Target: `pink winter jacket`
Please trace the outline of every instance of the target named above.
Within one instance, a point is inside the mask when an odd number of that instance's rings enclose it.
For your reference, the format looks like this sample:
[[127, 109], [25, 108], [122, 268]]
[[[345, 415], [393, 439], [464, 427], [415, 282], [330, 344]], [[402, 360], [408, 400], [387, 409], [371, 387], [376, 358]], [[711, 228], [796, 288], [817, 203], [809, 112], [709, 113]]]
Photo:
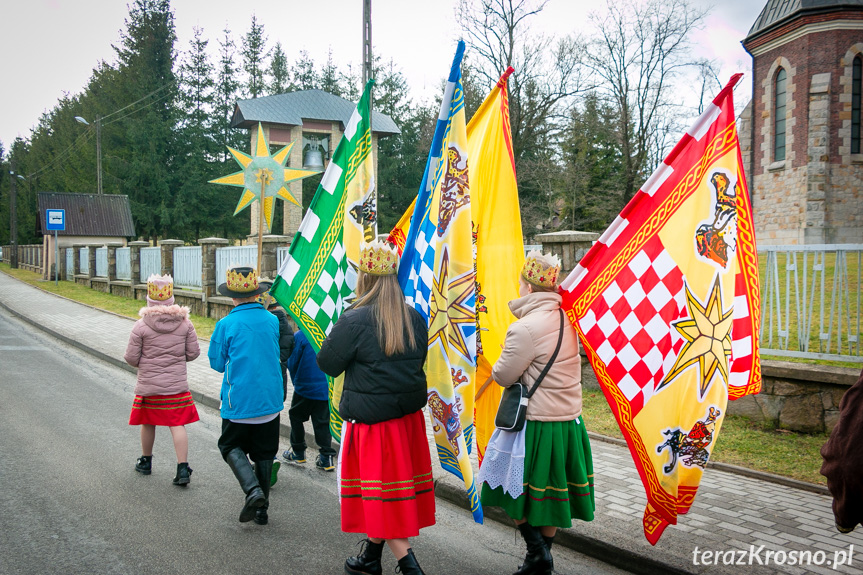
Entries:
[[190, 308], [177, 305], [145, 307], [138, 312], [141, 317], [134, 325], [124, 357], [125, 361], [132, 366], [138, 368], [137, 382], [134, 394], [143, 396], [162, 395], [170, 395], [189, 391], [187, 377], [186, 362], [194, 360], [200, 353], [196, 332], [188, 317]]
[[[509, 387], [518, 380], [531, 387], [549, 360], [557, 344], [560, 332], [560, 310], [562, 299], [558, 293], [536, 292], [509, 302], [509, 306], [517, 320], [508, 327], [503, 350], [492, 371], [493, 380], [503, 387]], [[554, 363], [528, 403], [526, 419], [539, 421], [570, 421], [582, 414], [581, 362], [577, 336], [571, 322], [564, 316], [564, 331], [560, 350]]]

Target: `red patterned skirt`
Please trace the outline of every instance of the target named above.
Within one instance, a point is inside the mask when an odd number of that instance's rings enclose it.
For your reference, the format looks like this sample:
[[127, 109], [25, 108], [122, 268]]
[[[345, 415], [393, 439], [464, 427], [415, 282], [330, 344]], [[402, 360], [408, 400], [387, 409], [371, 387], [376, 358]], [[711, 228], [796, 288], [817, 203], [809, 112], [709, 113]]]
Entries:
[[129, 421], [129, 425], [183, 426], [200, 420], [191, 392], [179, 393], [181, 394], [145, 396], [136, 395], [133, 404]]
[[418, 536], [419, 529], [435, 524], [435, 499], [428, 439], [426, 435], [424, 413], [419, 411], [399, 418], [375, 424], [366, 424], [345, 422], [342, 431], [342, 446], [339, 463], [339, 481], [341, 512], [341, 527], [344, 532], [367, 534], [371, 538], [396, 539]]

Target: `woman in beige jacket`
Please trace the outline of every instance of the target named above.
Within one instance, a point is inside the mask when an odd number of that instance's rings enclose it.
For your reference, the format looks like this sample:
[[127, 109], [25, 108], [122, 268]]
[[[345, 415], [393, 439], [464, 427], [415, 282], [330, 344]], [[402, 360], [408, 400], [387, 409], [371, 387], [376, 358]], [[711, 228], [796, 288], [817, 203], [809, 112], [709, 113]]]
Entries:
[[479, 476], [482, 483], [481, 501], [484, 506], [500, 506], [514, 520], [527, 545], [527, 555], [516, 575], [552, 573], [553, 565], [550, 550], [558, 527], [571, 527], [573, 517], [590, 522], [594, 515], [593, 465], [589, 441], [582, 418], [581, 361], [576, 333], [568, 320], [564, 320], [561, 333], [561, 297], [557, 291], [557, 280], [560, 270], [559, 258], [531, 251], [519, 278], [519, 298], [508, 303], [517, 320], [508, 329], [502, 353], [492, 371], [494, 381], [507, 388], [519, 380], [530, 388], [550, 360], [559, 341], [560, 349], [554, 362], [528, 403], [525, 428], [519, 432], [495, 431], [489, 443]]

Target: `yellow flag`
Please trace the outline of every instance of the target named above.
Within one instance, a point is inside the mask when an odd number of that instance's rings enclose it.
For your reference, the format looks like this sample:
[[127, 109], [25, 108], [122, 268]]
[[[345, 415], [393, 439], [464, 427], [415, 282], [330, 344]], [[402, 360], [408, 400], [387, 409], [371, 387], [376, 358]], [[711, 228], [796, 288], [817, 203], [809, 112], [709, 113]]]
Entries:
[[498, 360], [508, 327], [515, 319], [508, 307], [508, 302], [518, 297], [518, 277], [524, 262], [523, 240], [509, 117], [507, 81], [513, 70], [510, 66], [505, 72], [467, 125], [468, 156], [470, 160], [471, 211], [476, 260], [477, 302], [477, 365], [476, 378], [477, 396], [474, 415], [476, 441], [480, 465], [487, 445], [495, 426], [494, 421], [501, 394], [501, 387], [489, 381], [492, 365]]

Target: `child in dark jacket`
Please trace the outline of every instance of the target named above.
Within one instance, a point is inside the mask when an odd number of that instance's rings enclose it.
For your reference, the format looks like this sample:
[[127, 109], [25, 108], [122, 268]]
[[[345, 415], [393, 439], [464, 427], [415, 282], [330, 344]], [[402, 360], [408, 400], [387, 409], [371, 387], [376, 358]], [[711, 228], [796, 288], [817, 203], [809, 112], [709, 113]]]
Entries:
[[332, 447], [332, 439], [329, 427], [328, 383], [326, 376], [317, 365], [315, 352], [303, 332], [298, 330], [294, 332], [294, 347], [287, 364], [294, 387], [291, 404], [289, 411], [291, 449], [284, 452], [283, 456], [287, 462], [304, 463], [306, 446], [304, 424], [311, 418], [316, 442], [320, 451], [315, 463], [317, 468], [326, 471], [335, 471], [334, 457], [336, 452]]

